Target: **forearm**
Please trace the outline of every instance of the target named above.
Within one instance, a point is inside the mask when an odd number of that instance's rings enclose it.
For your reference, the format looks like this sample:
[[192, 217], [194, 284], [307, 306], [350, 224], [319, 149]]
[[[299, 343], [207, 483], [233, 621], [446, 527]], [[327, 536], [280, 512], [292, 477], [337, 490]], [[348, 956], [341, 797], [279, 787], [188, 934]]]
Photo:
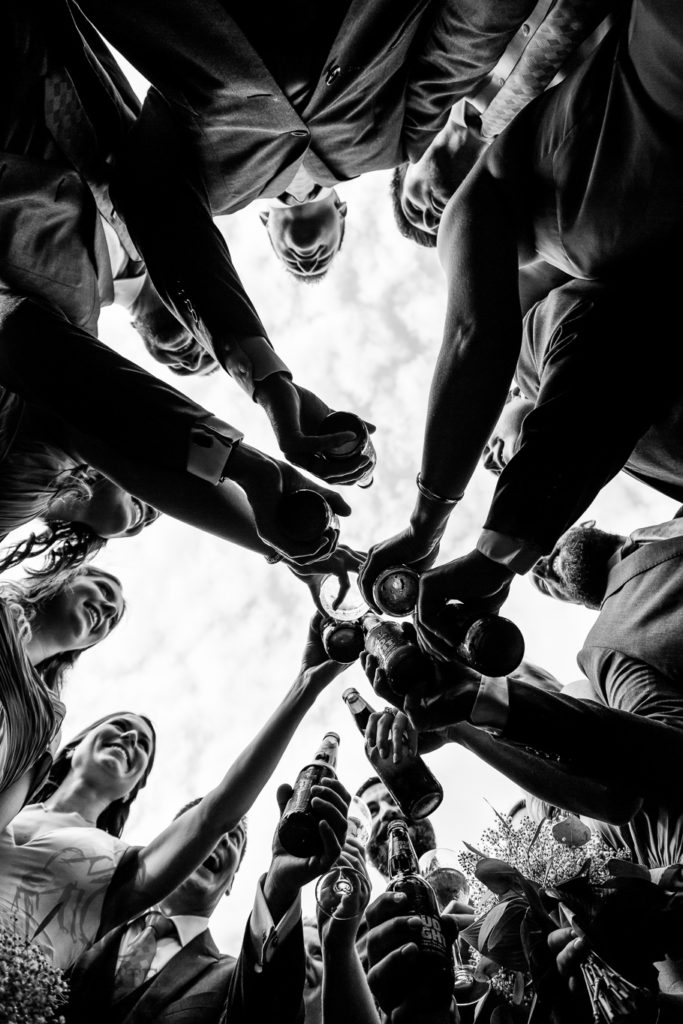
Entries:
[[257, 532], [251, 507], [243, 490], [236, 484], [228, 480], [215, 484], [182, 470], [172, 470], [131, 459], [92, 439], [72, 433], [73, 442], [80, 457], [90, 465], [99, 470], [125, 490], [150, 504], [161, 512], [202, 531], [264, 556], [272, 552], [271, 548], [262, 541]]
[[323, 1024], [347, 1024], [352, 1021], [356, 1024], [379, 1024], [380, 1018], [354, 943], [346, 943], [342, 944], [323, 942], [323, 974], [322, 1007]]
[[458, 499], [464, 492], [505, 400], [519, 354], [521, 329], [517, 283], [517, 254], [513, 216], [497, 183], [475, 171], [461, 191], [444, 215], [439, 236], [439, 252], [448, 281], [449, 294], [444, 337], [431, 385], [421, 471], [422, 482], [430, 491], [449, 499]]
[[225, 239], [213, 221], [211, 206], [191, 137], [170, 116], [163, 100], [151, 94], [146, 101], [142, 115], [117, 166], [116, 196], [130, 233], [143, 256], [153, 284], [167, 305], [202, 345], [213, 353], [221, 366], [251, 395], [256, 383], [272, 372], [289, 371], [274, 354], [265, 329], [235, 270]]
[[485, 528], [525, 540], [544, 551], [551, 550], [557, 538], [579, 518], [605, 484], [622, 468], [641, 436], [667, 405], [667, 380], [662, 370], [663, 363], [655, 354], [645, 367], [637, 355], [643, 328], [639, 312], [621, 289], [601, 289], [592, 282], [570, 282], [529, 313], [524, 327], [544, 354], [540, 389], [535, 406], [525, 418], [518, 450], [500, 477]]
[[185, 879], [211, 852], [220, 838], [234, 826], [250, 808], [271, 776], [299, 724], [312, 705], [318, 693], [299, 675], [280, 704], [264, 726], [237, 758], [219, 784], [205, 796], [200, 803], [174, 822], [140, 852], [138, 874], [130, 893], [120, 894], [118, 904], [122, 909], [121, 921], [130, 917], [130, 910], [142, 903], [145, 907], [159, 901]]
[[596, 703], [541, 691], [522, 682], [510, 681], [508, 718], [504, 731], [505, 737], [551, 755], [559, 756], [579, 775], [628, 790], [641, 796], [660, 800], [677, 793], [677, 773], [683, 751], [683, 731], [651, 719], [605, 707]]

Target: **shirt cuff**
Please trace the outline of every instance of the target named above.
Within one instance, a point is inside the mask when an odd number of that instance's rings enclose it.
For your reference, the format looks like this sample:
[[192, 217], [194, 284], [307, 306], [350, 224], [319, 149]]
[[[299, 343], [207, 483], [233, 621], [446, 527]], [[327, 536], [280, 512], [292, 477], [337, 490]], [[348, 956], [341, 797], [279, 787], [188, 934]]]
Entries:
[[469, 720], [471, 724], [495, 736], [499, 736], [504, 731], [508, 718], [509, 704], [508, 681], [506, 677], [491, 677], [482, 675], [479, 688]]
[[273, 374], [282, 373], [287, 375], [291, 379], [292, 373], [267, 340], [263, 337], [245, 337], [231, 347], [229, 358], [226, 363], [226, 369], [239, 385], [252, 397], [257, 384]]
[[234, 445], [243, 439], [244, 435], [215, 416], [209, 415], [204, 419], [195, 423], [190, 432], [187, 468], [189, 473], [213, 484], [217, 484], [223, 476], [226, 463]]
[[281, 943], [291, 932], [297, 923], [301, 915], [301, 906], [300, 895], [298, 895], [278, 923], [274, 924], [263, 890], [265, 878], [265, 873], [258, 882], [254, 904], [249, 921], [249, 931], [254, 952], [258, 971], [271, 961]]
[[542, 549], [523, 539], [514, 537], [491, 530], [483, 529], [476, 546], [479, 552], [490, 559], [506, 566], [517, 574], [526, 574], [532, 567], [544, 553]]

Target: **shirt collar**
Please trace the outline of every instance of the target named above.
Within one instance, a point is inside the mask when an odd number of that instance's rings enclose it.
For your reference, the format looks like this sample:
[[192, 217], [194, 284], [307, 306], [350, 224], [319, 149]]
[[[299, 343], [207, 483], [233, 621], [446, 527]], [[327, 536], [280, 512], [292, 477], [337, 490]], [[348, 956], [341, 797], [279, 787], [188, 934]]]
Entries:
[[209, 927], [209, 917], [190, 915], [178, 915], [171, 918], [175, 924], [178, 934], [180, 945], [183, 947], [187, 945], [195, 938]]

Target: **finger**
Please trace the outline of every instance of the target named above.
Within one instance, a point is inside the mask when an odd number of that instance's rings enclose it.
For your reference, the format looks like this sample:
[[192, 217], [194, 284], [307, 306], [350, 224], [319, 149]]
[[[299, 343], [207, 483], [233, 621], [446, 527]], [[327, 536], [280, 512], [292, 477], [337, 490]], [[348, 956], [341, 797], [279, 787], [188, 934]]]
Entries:
[[341, 843], [335, 831], [326, 819], [318, 821], [318, 830], [321, 840], [323, 848], [322, 853], [318, 856], [318, 861], [323, 871], [327, 870], [335, 861], [339, 856], [341, 849]]
[[387, 703], [400, 708], [400, 699], [391, 686], [386, 671], [378, 667], [371, 681], [375, 693]]
[[377, 724], [376, 733], [376, 745], [381, 758], [384, 759], [388, 758], [391, 752], [391, 736], [394, 717], [393, 713], [385, 711], [381, 714]]
[[277, 788], [276, 798], [281, 815], [292, 794], [293, 790], [291, 786], [287, 784], [282, 784]]
[[371, 713], [366, 726], [365, 735], [366, 742], [372, 747], [378, 746], [377, 739], [377, 728], [383, 713], [375, 711]]
[[314, 786], [311, 791], [312, 797], [312, 806], [318, 809], [319, 816], [329, 820], [332, 815], [337, 821], [337, 816], [343, 820], [343, 832], [345, 835], [348, 806], [348, 802], [339, 794], [330, 789], [319, 786]]
[[451, 643], [446, 640], [432, 629], [419, 621], [416, 623], [417, 633], [418, 645], [428, 656], [442, 662], [452, 661], [455, 656], [454, 648]]
[[348, 571], [345, 569], [341, 569], [336, 574], [339, 584], [338, 594], [332, 606], [333, 610], [337, 610], [350, 590], [350, 579]]
[[330, 790], [340, 795], [344, 802], [344, 805], [347, 810], [351, 800], [351, 795], [342, 782], [337, 777], [327, 777], [320, 780], [321, 781], [317, 784], [327, 790]]
[[384, 922], [406, 913], [405, 909], [408, 897], [403, 893], [384, 892], [368, 907], [367, 914], [368, 925], [371, 930]]
[[368, 957], [371, 964], [376, 964], [405, 943], [416, 942], [420, 939], [423, 930], [424, 924], [419, 917], [412, 915], [398, 917], [385, 922], [371, 930], [368, 936]]
[[302, 443], [301, 450], [321, 452], [329, 452], [346, 446], [356, 442], [357, 438], [355, 433], [351, 431], [341, 431], [336, 433], [311, 435], [307, 437], [302, 438], [302, 442], [314, 442], [310, 447], [305, 448]]
[[374, 434], [377, 429], [376, 425], [365, 419], [364, 422], [369, 434]]
[[[413, 970], [418, 956], [418, 948], [416, 944], [409, 942], [392, 952], [381, 962], [372, 967], [368, 973], [367, 980], [374, 997], [384, 1011], [389, 1012], [402, 1003], [407, 993], [407, 989], [412, 981]], [[409, 980], [405, 974], [410, 974]]]
[[[391, 730], [391, 742], [393, 754], [393, 763], [400, 763], [405, 753], [411, 751], [413, 746], [417, 749], [417, 734], [415, 729], [413, 729], [408, 717], [400, 710], [393, 718]], [[411, 742], [411, 735], [415, 738]]]
[[560, 952], [565, 949], [575, 936], [573, 929], [569, 926], [554, 930], [547, 937], [548, 947], [555, 956]]
[[475, 911], [473, 906], [465, 902], [453, 899], [449, 902], [444, 910], [444, 914], [461, 915], [474, 915]]
[[334, 512], [338, 515], [345, 517], [350, 516], [352, 511], [351, 507], [348, 504], [337, 492], [325, 489], [323, 495]]

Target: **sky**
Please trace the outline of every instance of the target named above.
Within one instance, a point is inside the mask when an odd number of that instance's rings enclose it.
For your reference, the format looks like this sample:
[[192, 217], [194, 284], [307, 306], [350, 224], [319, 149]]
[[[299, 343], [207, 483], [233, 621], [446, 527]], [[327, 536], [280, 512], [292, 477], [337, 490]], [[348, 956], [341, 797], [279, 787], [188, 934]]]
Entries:
[[[156, 724], [159, 739], [156, 763], [148, 784], [133, 807], [124, 838], [137, 846], [153, 838], [184, 803], [212, 788], [269, 715], [296, 674], [313, 607], [307, 589], [284, 568], [164, 517], [137, 538], [110, 543], [97, 562], [122, 578], [127, 604], [126, 617], [109, 639], [81, 657], [66, 687], [65, 739], [101, 715], [122, 709], [148, 714]], [[350, 208], [342, 252], [322, 284], [308, 286], [298, 283], [275, 260], [255, 207], [219, 221], [243, 281], [276, 347], [300, 383], [320, 395], [331, 407], [356, 412], [376, 424], [377, 469], [372, 489], [343, 488], [354, 514], [343, 522], [341, 541], [364, 550], [405, 526], [413, 504], [430, 377], [441, 340], [445, 286], [435, 250], [421, 250], [399, 236], [391, 217], [387, 173], [376, 173], [343, 185], [338, 191]], [[215, 914], [210, 928], [221, 950], [237, 955], [259, 876], [269, 868], [271, 839], [279, 816], [274, 794], [280, 782], [292, 782], [329, 728], [340, 732], [339, 777], [351, 792], [372, 773], [360, 738], [340, 697], [348, 685], [356, 685], [371, 703], [379, 703], [357, 664], [330, 685], [306, 718], [250, 815], [248, 850], [232, 892]], [[439, 845], [458, 850], [463, 839], [475, 843], [492, 818], [491, 807], [505, 812], [519, 796], [516, 787], [463, 749], [451, 746], [426, 758], [445, 789], [445, 800], [433, 817]], [[147, 356], [124, 311], [111, 307], [101, 314], [100, 337], [114, 348], [187, 393], [206, 408], [243, 429], [247, 442], [277, 456], [277, 448], [265, 416], [223, 372], [193, 381], [175, 377]], [[594, 614], [543, 598], [522, 577], [516, 581], [504, 611], [525, 633], [527, 657], [567, 682], [580, 676], [575, 660]], [[675, 503], [622, 476], [607, 487], [584, 518], [596, 518], [602, 527], [624, 533], [671, 517]], [[438, 560], [443, 563], [472, 548], [485, 518], [495, 479], [479, 468], [451, 520]], [[314, 912], [311, 886], [304, 894], [304, 913]]]

